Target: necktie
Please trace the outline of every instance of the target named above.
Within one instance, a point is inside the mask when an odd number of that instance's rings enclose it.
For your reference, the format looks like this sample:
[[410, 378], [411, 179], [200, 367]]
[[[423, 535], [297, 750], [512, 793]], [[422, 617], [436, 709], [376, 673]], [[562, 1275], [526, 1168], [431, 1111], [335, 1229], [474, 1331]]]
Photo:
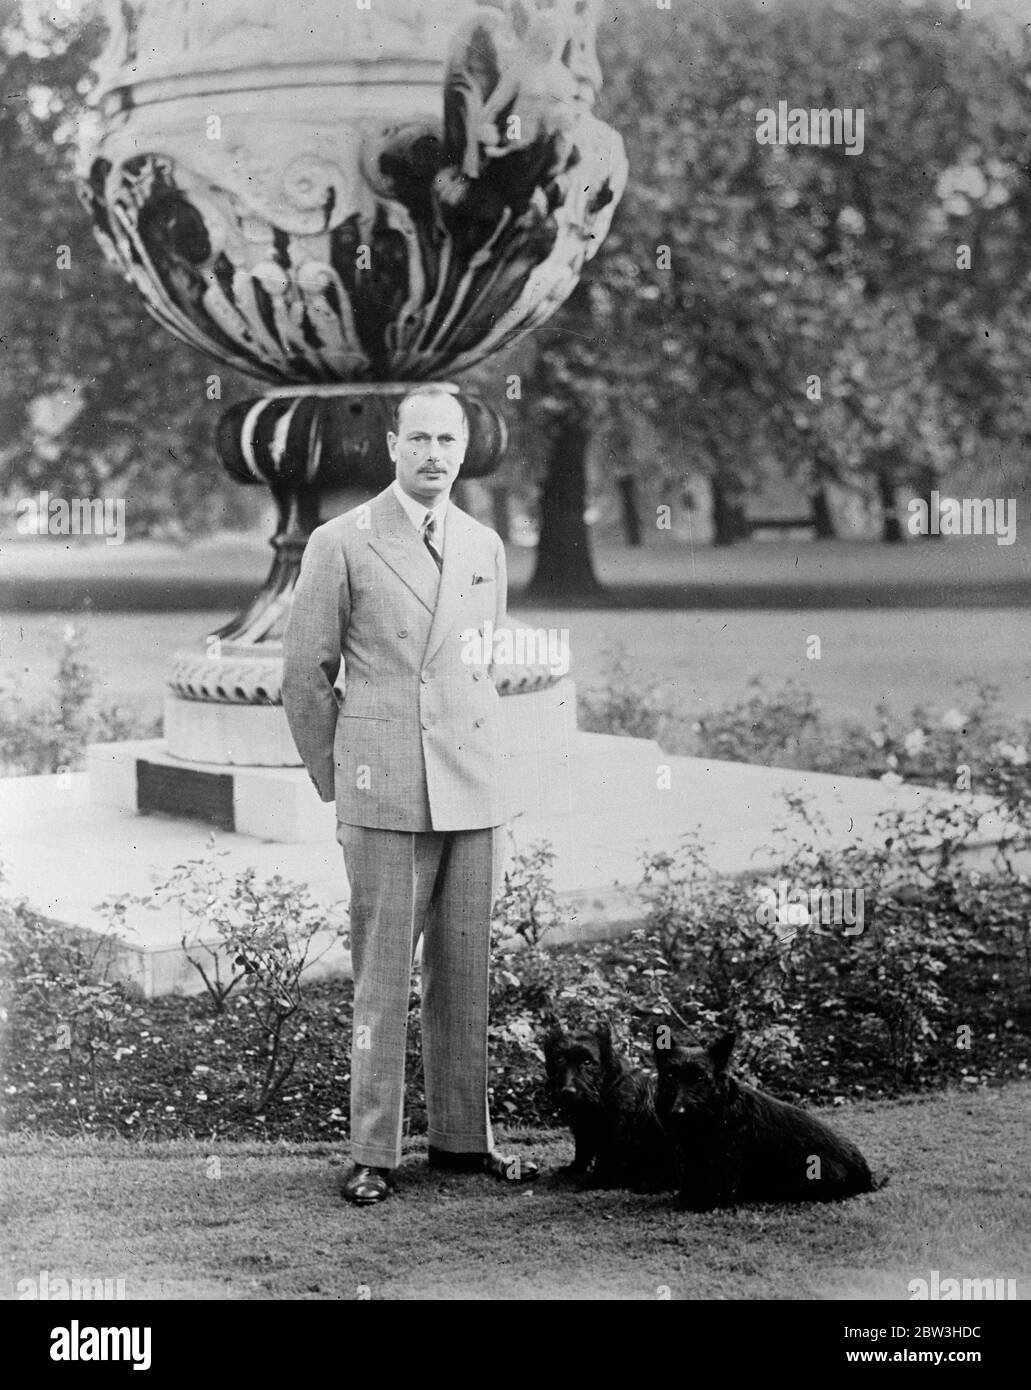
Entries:
[[436, 521], [432, 512], [427, 512], [423, 528], [423, 536], [424, 542], [439, 571], [442, 571], [442, 555], [435, 545], [436, 531]]

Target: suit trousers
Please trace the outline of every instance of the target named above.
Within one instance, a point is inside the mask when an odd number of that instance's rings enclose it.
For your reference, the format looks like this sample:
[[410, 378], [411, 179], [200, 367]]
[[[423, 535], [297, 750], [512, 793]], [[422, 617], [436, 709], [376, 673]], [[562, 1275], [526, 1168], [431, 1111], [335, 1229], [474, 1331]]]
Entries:
[[351, 1145], [355, 1163], [392, 1169], [400, 1164], [408, 1006], [414, 953], [422, 936], [422, 1046], [430, 1144], [450, 1152], [489, 1152], [493, 1147], [487, 1095], [488, 1069], [487, 1044], [491, 914], [504, 866], [504, 827], [453, 831], [403, 832], [339, 823], [337, 832], [350, 884], [350, 924], [354, 998], [354, 1026], [351, 1063]]

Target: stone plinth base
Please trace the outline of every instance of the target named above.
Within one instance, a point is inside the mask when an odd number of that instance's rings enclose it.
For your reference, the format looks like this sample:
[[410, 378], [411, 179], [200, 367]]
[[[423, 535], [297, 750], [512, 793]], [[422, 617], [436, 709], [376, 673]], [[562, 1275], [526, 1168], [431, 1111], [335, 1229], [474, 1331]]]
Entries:
[[[645, 921], [645, 904], [638, 892], [642, 853], [672, 852], [684, 834], [700, 828], [712, 869], [746, 879], [783, 862], [772, 827], [785, 822], [785, 792], [800, 796], [826, 827], [819, 839], [836, 850], [875, 835], [876, 818], [883, 812], [964, 803], [983, 807], [980, 835], [964, 852], [965, 861], [990, 871], [995, 845], [1008, 828], [984, 799], [914, 786], [888, 787], [877, 781], [662, 755], [648, 741], [577, 732], [570, 747], [572, 809], [542, 816], [520, 815], [511, 824], [511, 849], [520, 850], [545, 841], [554, 851], [553, 881], [561, 918], [549, 942], [579, 942], [624, 934]], [[102, 902], [125, 893], [152, 901], [129, 912], [115, 962], [118, 974], [148, 995], [202, 990], [202, 981], [182, 952], [181, 937], [198, 929], [174, 904], [154, 904], [154, 888], [179, 864], [208, 855], [210, 827], [195, 819], [137, 815], [131, 799], [136, 773], [131, 747], [118, 745], [91, 749], [91, 774], [17, 778], [0, 782], [0, 840], [7, 893], [24, 896], [37, 911], [59, 923], [98, 932], [111, 929]], [[348, 888], [340, 849], [334, 838], [333, 808], [318, 801], [304, 773], [234, 770], [237, 791], [251, 775], [282, 791], [284, 774], [298, 779], [297, 802], [323, 818], [319, 835], [294, 844], [238, 831], [216, 831], [216, 845], [227, 877], [252, 868], [262, 880], [276, 874], [305, 886], [333, 924], [345, 925]], [[316, 970], [335, 974], [347, 970], [346, 954], [337, 941]], [[748, 883], [742, 885], [742, 912], [755, 910]], [[113, 804], [119, 777], [128, 804]], [[1017, 861], [1020, 872], [1031, 872], [1031, 854]], [[246, 814], [258, 815], [256, 794]]]
[[[284, 843], [304, 843], [334, 837], [334, 807], [319, 800], [296, 753], [282, 707], [221, 704], [169, 696], [166, 702], [166, 739], [95, 745], [88, 750], [91, 797], [96, 806], [142, 814], [162, 814], [199, 821], [218, 829]], [[572, 752], [577, 735], [575, 685], [567, 679], [544, 689], [505, 697], [501, 703], [505, 744], [510, 751], [509, 776], [517, 815], [539, 818], [573, 810]], [[628, 760], [637, 749], [634, 768], [640, 768], [641, 740], [603, 740], [611, 752], [598, 766], [599, 775], [634, 779]]]
[[201, 822], [216, 829], [282, 843], [300, 843], [331, 839], [335, 833], [335, 806], [320, 801], [304, 768], [250, 767], [184, 761], [171, 755], [162, 739], [90, 746], [87, 757], [91, 802], [95, 807], [145, 815], [157, 814]]

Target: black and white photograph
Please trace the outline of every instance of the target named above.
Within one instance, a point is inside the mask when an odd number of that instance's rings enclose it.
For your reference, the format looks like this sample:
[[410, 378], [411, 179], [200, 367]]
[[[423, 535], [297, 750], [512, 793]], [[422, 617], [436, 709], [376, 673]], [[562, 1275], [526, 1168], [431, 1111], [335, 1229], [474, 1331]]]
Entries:
[[676, 1330], [768, 1370], [771, 1327], [812, 1328], [809, 1369], [959, 1361], [999, 1374], [1031, 1283], [1031, 22], [1029, 0], [0, 0], [0, 1295], [31, 1374], [194, 1374], [195, 1335], [243, 1339], [243, 1368], [262, 1370], [260, 1338], [325, 1339], [325, 1302], [682, 1302]]

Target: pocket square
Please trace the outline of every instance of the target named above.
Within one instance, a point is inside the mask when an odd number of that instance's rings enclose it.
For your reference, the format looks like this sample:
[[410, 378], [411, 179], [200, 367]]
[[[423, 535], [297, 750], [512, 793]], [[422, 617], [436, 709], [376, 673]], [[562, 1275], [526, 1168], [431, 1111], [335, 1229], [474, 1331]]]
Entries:
[[472, 580], [472, 585], [475, 585], [494, 582], [493, 581], [492, 577], [474, 573]]

